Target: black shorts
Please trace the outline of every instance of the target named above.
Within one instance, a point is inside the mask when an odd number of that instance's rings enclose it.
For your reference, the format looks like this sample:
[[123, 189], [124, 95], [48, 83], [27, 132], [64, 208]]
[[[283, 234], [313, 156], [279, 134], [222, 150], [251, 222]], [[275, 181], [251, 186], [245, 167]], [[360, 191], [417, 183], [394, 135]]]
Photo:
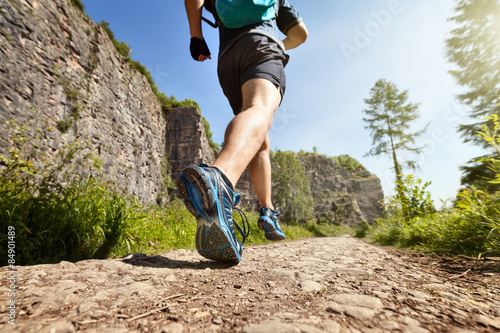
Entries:
[[261, 34], [250, 33], [241, 37], [220, 56], [218, 63], [218, 76], [221, 87], [231, 106], [235, 115], [241, 112], [242, 104], [242, 87], [244, 83], [251, 79], [258, 78], [263, 78], [268, 80], [280, 88], [282, 99], [286, 88], [286, 78], [284, 68], [288, 61], [288, 57], [277, 43], [270, 38]]

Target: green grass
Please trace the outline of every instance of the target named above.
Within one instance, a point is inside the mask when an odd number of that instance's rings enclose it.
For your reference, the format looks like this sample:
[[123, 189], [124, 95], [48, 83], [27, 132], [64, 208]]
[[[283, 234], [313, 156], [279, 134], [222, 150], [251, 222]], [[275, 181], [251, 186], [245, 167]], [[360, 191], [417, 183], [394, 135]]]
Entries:
[[498, 193], [489, 195], [473, 189], [462, 194], [453, 208], [448, 208], [438, 212], [414, 218], [405, 218], [403, 214], [393, 214], [377, 221], [368, 233], [368, 237], [376, 242], [397, 247], [405, 247], [425, 251], [430, 251], [442, 254], [451, 255], [463, 254], [471, 256], [500, 256], [500, 197]]
[[[294, 225], [288, 225], [281, 222], [280, 225], [287, 238], [285, 241], [292, 241], [306, 238], [321, 237], [334, 237], [348, 234], [350, 235], [354, 235], [354, 231], [350, 228], [346, 226], [338, 226], [326, 223], [317, 223], [311, 222]], [[273, 243], [266, 239], [263, 232], [258, 228], [257, 223], [259, 216], [257, 212], [250, 212], [246, 211], [245, 213], [250, 222], [250, 233], [246, 243], [245, 244], [260, 244]], [[236, 217], [239, 214], [235, 214], [235, 220], [239, 224], [239, 217]]]

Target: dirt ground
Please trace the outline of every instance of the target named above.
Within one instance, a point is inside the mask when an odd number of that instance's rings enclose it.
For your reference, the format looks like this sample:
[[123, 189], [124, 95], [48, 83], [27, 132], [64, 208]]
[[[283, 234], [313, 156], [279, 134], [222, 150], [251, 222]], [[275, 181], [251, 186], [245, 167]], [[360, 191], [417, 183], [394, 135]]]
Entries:
[[369, 244], [362, 240], [345, 236], [332, 238], [319, 238], [246, 247], [241, 264], [233, 265], [205, 260], [195, 251], [179, 250], [156, 256], [134, 254], [121, 259], [87, 260], [75, 263], [63, 262], [58, 264], [17, 267], [13, 274], [7, 266], [0, 269], [0, 332], [166, 332], [256, 332], [289, 333], [348, 332], [500, 332], [500, 277], [499, 262], [441, 258]]

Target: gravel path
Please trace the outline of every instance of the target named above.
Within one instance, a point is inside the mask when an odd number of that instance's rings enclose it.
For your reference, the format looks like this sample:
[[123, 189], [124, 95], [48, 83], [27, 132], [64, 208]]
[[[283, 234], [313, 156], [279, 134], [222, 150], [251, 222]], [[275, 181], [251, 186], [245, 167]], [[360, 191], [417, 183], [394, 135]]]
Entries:
[[[242, 262], [235, 266], [205, 260], [194, 251], [178, 250], [159, 256], [131, 255], [126, 259], [88, 260], [75, 263], [63, 262], [58, 264], [17, 267], [16, 281], [7, 279], [12, 276], [7, 267], [0, 268], [0, 332], [7, 332], [173, 332], [317, 333], [327, 332], [500, 332], [500, 289], [498, 268], [491, 267], [481, 270], [453, 266], [451, 262], [436, 261], [427, 257], [369, 244], [361, 240], [346, 236], [333, 238], [319, 238], [246, 247]], [[9, 323], [10, 301], [15, 300], [15, 326]], [[15, 286], [15, 296], [9, 296], [9, 281]]]

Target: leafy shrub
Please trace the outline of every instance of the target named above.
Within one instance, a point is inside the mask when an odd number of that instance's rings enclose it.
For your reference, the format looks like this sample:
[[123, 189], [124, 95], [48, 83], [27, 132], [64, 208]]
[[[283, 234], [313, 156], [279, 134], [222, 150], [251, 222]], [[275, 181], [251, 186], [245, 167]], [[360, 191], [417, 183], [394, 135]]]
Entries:
[[102, 21], [98, 23], [99, 26], [103, 28], [103, 29], [107, 34], [111, 41], [115, 40], [114, 34], [111, 29], [109, 25], [109, 22], [105, 21]]
[[484, 162], [488, 163], [490, 169], [494, 174], [494, 178], [489, 181], [489, 183], [494, 184], [500, 184], [500, 137], [499, 133], [500, 127], [500, 123], [499, 116], [495, 114], [491, 116], [485, 117], [486, 120], [491, 120], [493, 124], [493, 128], [491, 129], [485, 124], [481, 126], [481, 130], [477, 132], [477, 135], [485, 140], [490, 145], [495, 149], [496, 155], [489, 157], [479, 158], [475, 161], [480, 162]]
[[312, 207], [314, 202], [310, 192], [310, 188], [308, 180], [306, 176], [304, 168], [294, 152], [278, 150], [272, 153], [271, 157], [275, 165], [273, 172], [273, 191], [276, 193], [275, 196], [276, 203], [284, 209], [284, 215], [283, 220], [285, 223], [294, 224], [307, 221], [310, 217]]
[[364, 171], [366, 170], [364, 166], [362, 164], [352, 157], [346, 154], [341, 155], [333, 157], [329, 157], [334, 163], [335, 165], [346, 168], [349, 171], [355, 171], [359, 170]]
[[72, 5], [79, 9], [83, 14], [85, 12], [85, 8], [81, 1], [82, 0], [71, 0]]
[[115, 47], [115, 48], [120, 55], [127, 59], [129, 58], [131, 52], [130, 48], [127, 43], [118, 41], [117, 40], [113, 40], [113, 44]]
[[212, 137], [213, 135], [211, 131], [209, 122], [204, 118], [206, 117], [202, 117], [204, 128], [207, 138], [209, 142], [210, 147], [216, 151], [218, 153], [219, 153], [221, 149], [219, 144], [215, 143], [212, 139]]
[[417, 217], [424, 216], [433, 212], [434, 212], [434, 207], [430, 192], [425, 189], [431, 184], [431, 182], [427, 182], [422, 185], [422, 180], [412, 175], [407, 175], [396, 182], [396, 195], [388, 200], [386, 210], [390, 213], [395, 213], [400, 214], [405, 218], [411, 219]]
[[365, 238], [370, 230], [371, 228], [367, 221], [362, 221], [356, 229], [355, 232], [355, 237], [360, 238]]

